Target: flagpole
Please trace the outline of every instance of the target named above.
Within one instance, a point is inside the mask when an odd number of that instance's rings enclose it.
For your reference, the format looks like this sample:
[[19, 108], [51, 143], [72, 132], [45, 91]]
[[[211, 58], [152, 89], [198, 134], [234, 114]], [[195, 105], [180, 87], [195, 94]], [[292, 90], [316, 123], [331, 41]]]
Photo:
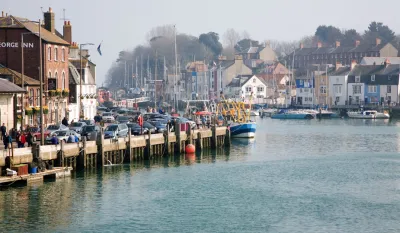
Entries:
[[176, 33], [176, 25], [174, 25], [174, 46], [175, 62], [175, 67], [174, 84], [174, 105], [177, 111], [177, 103], [176, 96], [177, 96], [175, 88], [177, 83], [176, 84], [177, 75], [178, 71], [177, 70], [178, 66], [177, 68], [177, 50]]

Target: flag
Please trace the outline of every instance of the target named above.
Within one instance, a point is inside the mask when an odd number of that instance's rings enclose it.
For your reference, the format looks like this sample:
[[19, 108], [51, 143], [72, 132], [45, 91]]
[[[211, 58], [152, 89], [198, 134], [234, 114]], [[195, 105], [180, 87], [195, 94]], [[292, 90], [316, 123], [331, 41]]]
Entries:
[[101, 47], [101, 43], [103, 42], [101, 42], [98, 47], [97, 50], [100, 55], [101, 56], [102, 56]]

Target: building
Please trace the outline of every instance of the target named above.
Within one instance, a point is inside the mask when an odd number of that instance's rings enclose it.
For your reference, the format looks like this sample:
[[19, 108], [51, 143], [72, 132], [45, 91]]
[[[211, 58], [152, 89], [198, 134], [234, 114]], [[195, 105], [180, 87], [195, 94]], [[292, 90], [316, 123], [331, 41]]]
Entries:
[[[328, 103], [330, 106], [335, 105], [347, 105], [347, 88], [348, 76], [351, 70], [351, 67], [347, 66], [343, 67], [344, 66], [336, 66], [335, 68], [330, 70], [328, 73], [329, 84], [328, 88], [327, 93], [329, 97]], [[355, 65], [354, 63], [353, 66]]]
[[198, 99], [207, 100], [209, 99], [210, 79], [210, 73], [206, 64], [202, 61], [196, 61], [190, 63], [186, 66], [186, 70], [190, 76], [190, 80], [187, 86], [187, 90], [190, 92], [188, 96], [193, 100]]
[[[24, 87], [25, 93], [16, 94], [14, 99], [13, 106], [13, 113], [14, 118], [13, 120], [14, 124], [13, 127], [18, 129], [22, 126], [31, 125], [39, 125], [40, 119], [39, 111], [32, 112], [32, 114], [26, 115], [25, 109], [33, 109], [39, 107], [40, 95], [40, 81], [33, 79], [26, 75], [24, 75]], [[0, 65], [0, 79], [5, 79], [11, 82], [20, 87], [22, 87], [22, 77], [21, 73]]]
[[[59, 122], [65, 114], [65, 109], [67, 108], [68, 94], [63, 94], [62, 90], [66, 90], [69, 85], [69, 70], [68, 65], [69, 49], [70, 43], [63, 39], [63, 35], [55, 30], [55, 15], [50, 7], [48, 11], [44, 13], [44, 24], [40, 25], [36, 22], [26, 19], [2, 14], [0, 18], [0, 64], [6, 67], [28, 76], [36, 80], [40, 80], [38, 68], [41, 59], [42, 59], [42, 67], [44, 98], [45, 105], [49, 106], [49, 114], [45, 120], [48, 124]], [[24, 71], [22, 72], [22, 55], [21, 37], [24, 32], [24, 45]], [[39, 52], [40, 48], [39, 35], [39, 27], [41, 27], [42, 47], [42, 58]]]
[[296, 104], [299, 105], [311, 106], [315, 104], [314, 95], [314, 76], [311, 74], [301, 75], [303, 76], [296, 77], [295, 83], [296, 81]]
[[387, 59], [389, 60], [391, 64], [400, 64], [400, 57], [365, 57], [361, 59], [360, 65], [380, 65], [384, 64], [384, 63]]
[[304, 48], [303, 44], [299, 44], [301, 46], [292, 53], [285, 58], [291, 64], [293, 62], [295, 68], [301, 68], [306, 67], [312, 64], [336, 64], [336, 62], [345, 65], [351, 65], [351, 63], [354, 59], [359, 64], [364, 57], [397, 57], [399, 52], [397, 48], [390, 43], [382, 44], [381, 39], [377, 38], [374, 44], [364, 44], [357, 40], [353, 46], [342, 46], [338, 40], [333, 47], [323, 47], [321, 42], [318, 42], [316, 47], [308, 48]]
[[243, 61], [242, 56], [238, 55], [236, 55], [234, 60], [221, 60], [218, 66], [217, 77], [217, 90], [222, 91], [225, 89], [225, 88], [233, 79], [234, 78], [239, 75], [252, 75], [252, 71], [249, 67], [245, 65]]
[[7, 129], [9, 129], [14, 128], [16, 124], [14, 122], [16, 119], [16, 115], [14, 111], [14, 101], [15, 97], [19, 94], [26, 93], [26, 91], [20, 87], [19, 87], [6, 79], [2, 78], [0, 78], [0, 123], [2, 124], [4, 123]]
[[368, 104], [399, 103], [399, 93], [400, 95], [399, 82], [400, 66], [396, 64], [390, 64], [389, 60], [386, 60], [384, 64], [380, 65], [355, 65], [348, 76], [348, 100], [349, 104], [359, 104], [361, 105]]
[[245, 75], [241, 76], [239, 75], [232, 80], [226, 87], [226, 91], [225, 96], [232, 99], [249, 101], [251, 96], [252, 100], [252, 103], [265, 103], [267, 95], [267, 85], [264, 80], [254, 75]]

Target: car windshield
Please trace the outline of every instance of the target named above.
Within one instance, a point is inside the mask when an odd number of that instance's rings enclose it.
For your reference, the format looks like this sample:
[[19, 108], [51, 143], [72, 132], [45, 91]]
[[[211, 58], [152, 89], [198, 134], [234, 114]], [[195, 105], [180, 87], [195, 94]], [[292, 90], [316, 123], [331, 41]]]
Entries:
[[65, 136], [67, 133], [67, 131], [57, 131], [53, 133], [57, 136]]
[[151, 124], [147, 122], [144, 122], [143, 125], [145, 127], [150, 129], [155, 127]]
[[139, 125], [135, 123], [131, 124], [127, 124], [128, 127], [131, 128], [140, 128], [140, 125]]
[[72, 123], [71, 126], [72, 127], [81, 127], [82, 125], [82, 123], [78, 122], [74, 122], [76, 123]]
[[107, 131], [116, 131], [118, 129], [118, 125], [109, 125], [111, 126], [106, 126], [108, 127], [104, 130]]
[[56, 130], [60, 128], [58, 125], [51, 125], [47, 127], [49, 128], [47, 129], [52, 130]]
[[83, 131], [88, 132], [94, 131], [95, 130], [95, 126], [84, 126], [83, 129]]
[[104, 113], [103, 112], [103, 116], [111, 116], [112, 114], [108, 112]]
[[130, 118], [124, 116], [120, 116], [116, 119], [119, 121], [126, 121]]

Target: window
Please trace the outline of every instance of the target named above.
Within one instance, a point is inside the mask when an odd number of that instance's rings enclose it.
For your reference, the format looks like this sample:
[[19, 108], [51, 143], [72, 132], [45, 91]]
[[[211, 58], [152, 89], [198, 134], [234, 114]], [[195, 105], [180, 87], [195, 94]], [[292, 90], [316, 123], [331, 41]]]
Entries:
[[39, 105], [39, 104], [40, 99], [39, 101], [40, 94], [40, 88], [37, 88], [37, 105]]
[[64, 63], [65, 60], [65, 48], [62, 48], [61, 59]]
[[257, 87], [257, 92], [263, 92], [264, 91], [264, 87], [260, 86], [261, 87]]
[[355, 76], [355, 82], [358, 83], [360, 82], [360, 76]]
[[299, 88], [299, 92], [302, 93], [303, 91], [303, 89], [301, 88]]
[[361, 94], [361, 85], [353, 85], [353, 95], [356, 94]]
[[251, 86], [247, 86], [245, 90], [247, 91], [245, 92], [251, 92], [252, 91], [252, 87]]
[[335, 100], [336, 103], [340, 102], [340, 97], [336, 97]]
[[371, 75], [371, 81], [375, 81], [375, 75]]
[[377, 86], [373, 85], [369, 85], [368, 88], [368, 92], [371, 93], [376, 93], [377, 91]]
[[34, 90], [32, 89], [30, 89], [29, 94], [29, 102], [30, 106], [33, 106], [34, 102], [33, 103], [34, 95]]
[[387, 93], [391, 93], [391, 85], [387, 85]]
[[311, 102], [312, 101], [312, 97], [310, 97], [307, 99]]
[[308, 100], [308, 97], [305, 97], [305, 102], [309, 101]]
[[63, 71], [62, 76], [62, 80], [61, 84], [62, 86], [61, 87], [64, 91], [65, 87], [65, 74]]
[[253, 83], [256, 83], [256, 78], [254, 78], [253, 81]]
[[359, 104], [360, 100], [359, 96], [356, 96], [355, 99], [356, 103]]
[[48, 47], [48, 59], [50, 62], [51, 58], [51, 47]]
[[303, 80], [299, 80], [299, 84], [302, 85], [304, 84]]
[[326, 86], [320, 86], [320, 93], [322, 94], [326, 94]]
[[341, 94], [341, 89], [342, 85], [334, 85], [334, 93], [337, 94]]
[[304, 88], [304, 92], [306, 93], [310, 91], [309, 90], [308, 88]]
[[58, 59], [58, 48], [55, 48], [54, 51], [54, 61], [57, 61]]

